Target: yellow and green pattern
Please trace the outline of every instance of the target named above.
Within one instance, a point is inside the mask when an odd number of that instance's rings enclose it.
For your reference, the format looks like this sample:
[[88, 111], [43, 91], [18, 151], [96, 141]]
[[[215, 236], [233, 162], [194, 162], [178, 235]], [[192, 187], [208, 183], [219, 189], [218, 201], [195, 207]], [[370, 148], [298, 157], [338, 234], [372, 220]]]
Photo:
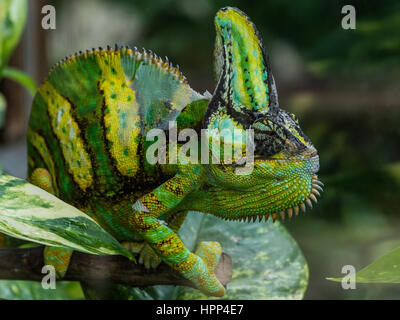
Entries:
[[[295, 117], [279, 107], [273, 77], [261, 39], [254, 25], [246, 15], [238, 9], [227, 7], [218, 11], [215, 20], [216, 33], [215, 66], [217, 86], [211, 99], [193, 90], [179, 70], [170, 63], [149, 51], [116, 46], [80, 52], [61, 61], [51, 71], [34, 98], [28, 132], [28, 175], [31, 182], [84, 212], [95, 220], [127, 248], [141, 255], [139, 261], [145, 263], [146, 267], [155, 267], [162, 261], [195, 283], [198, 289], [208, 295], [222, 296], [226, 291], [213, 273], [222, 251], [219, 243], [202, 241], [195, 253], [190, 252], [177, 234], [189, 210], [199, 211], [225, 219], [253, 221], [295, 215], [319, 195], [321, 185], [316, 176], [319, 166], [317, 151], [301, 130]], [[169, 121], [177, 121], [178, 131], [189, 127], [200, 133], [200, 129], [221, 129], [254, 130], [255, 159], [253, 172], [243, 175], [235, 174], [235, 164], [149, 164], [145, 155], [150, 144], [145, 138], [150, 129], [168, 130]], [[62, 277], [67, 272], [72, 250], [57, 247], [57, 241], [52, 241], [45, 251], [45, 262], [55, 266], [58, 276]], [[5, 242], [0, 236], [0, 245]]]

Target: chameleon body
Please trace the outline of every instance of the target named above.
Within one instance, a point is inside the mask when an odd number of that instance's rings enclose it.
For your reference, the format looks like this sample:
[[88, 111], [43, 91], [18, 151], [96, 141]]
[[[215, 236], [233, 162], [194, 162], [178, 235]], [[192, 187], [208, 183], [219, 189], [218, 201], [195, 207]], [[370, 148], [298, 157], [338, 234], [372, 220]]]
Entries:
[[[216, 15], [215, 72], [217, 84], [213, 97], [202, 95], [191, 89], [182, 74], [166, 60], [162, 60], [150, 51], [118, 47], [81, 52], [67, 58], [54, 67], [34, 98], [28, 130], [28, 174], [30, 181], [90, 215], [104, 228], [127, 247], [140, 254], [140, 260], [148, 267], [155, 267], [163, 261], [195, 283], [199, 289], [209, 295], [222, 296], [225, 290], [213, 273], [222, 248], [215, 242], [202, 242], [195, 253], [190, 252], [180, 240], [177, 233], [189, 210], [213, 214], [224, 219], [253, 221], [296, 214], [319, 195], [320, 183], [315, 175], [319, 166], [317, 151], [301, 130], [295, 117], [280, 108], [273, 77], [261, 39], [255, 27], [248, 17], [238, 9], [228, 7], [220, 10]], [[237, 175], [234, 164], [149, 164], [145, 155], [151, 143], [144, 138], [150, 129], [164, 128], [169, 121], [176, 121], [178, 128], [208, 129], [223, 128], [254, 131], [254, 169], [250, 174]], [[54, 265], [60, 277], [65, 274], [72, 252], [65, 249], [48, 247], [45, 251], [45, 262]]]

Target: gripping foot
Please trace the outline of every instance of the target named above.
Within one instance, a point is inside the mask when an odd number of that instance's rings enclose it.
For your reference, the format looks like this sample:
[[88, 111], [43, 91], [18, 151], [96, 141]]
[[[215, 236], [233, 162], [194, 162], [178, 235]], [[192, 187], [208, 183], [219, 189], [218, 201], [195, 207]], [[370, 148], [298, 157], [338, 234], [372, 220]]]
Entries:
[[200, 242], [195, 252], [199, 257], [201, 257], [211, 271], [214, 271], [218, 263], [222, 253], [222, 249], [220, 244], [218, 242], [204, 241]]
[[129, 251], [133, 253], [139, 254], [139, 258], [138, 261], [139, 263], [144, 265], [146, 269], [151, 269], [149, 268], [155, 269], [158, 267], [162, 260], [161, 259], [153, 249], [145, 242], [123, 242], [122, 245]]

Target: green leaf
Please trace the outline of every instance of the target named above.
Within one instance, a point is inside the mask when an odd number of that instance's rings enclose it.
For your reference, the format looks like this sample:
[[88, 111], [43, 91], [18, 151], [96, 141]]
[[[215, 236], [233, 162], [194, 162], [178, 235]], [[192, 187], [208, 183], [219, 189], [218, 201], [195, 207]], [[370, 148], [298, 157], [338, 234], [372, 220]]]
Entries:
[[87, 215], [43, 190], [23, 180], [3, 174], [0, 178], [0, 232], [4, 233], [10, 236], [46, 245], [71, 248], [77, 251], [94, 254], [113, 255], [123, 255], [134, 261], [132, 254], [122, 247], [119, 242], [103, 229], [92, 219]]
[[[226, 294], [222, 299], [302, 299], [308, 283], [308, 267], [299, 247], [283, 226], [279, 223], [270, 221], [266, 223], [247, 223], [232, 221], [227, 221], [206, 214], [198, 226], [196, 243], [203, 241], [218, 241], [222, 246], [224, 252], [231, 256], [233, 263], [233, 280], [228, 284]], [[177, 299], [219, 299], [205, 296], [200, 291], [185, 287], [181, 287]]]
[[0, 76], [2, 68], [6, 65], [9, 58], [18, 43], [23, 30], [25, 25], [27, 14], [28, 5], [27, 0], [2, 0], [0, 3]]
[[9, 67], [5, 67], [3, 70], [3, 76], [12, 80], [20, 84], [27, 89], [29, 93], [30, 93], [33, 97], [36, 91], [36, 85], [33, 79], [27, 74], [17, 69]]
[[[397, 248], [381, 257], [372, 263], [356, 273], [356, 282], [361, 283], [400, 283], [400, 248]], [[332, 281], [341, 282], [343, 278], [326, 278]]]

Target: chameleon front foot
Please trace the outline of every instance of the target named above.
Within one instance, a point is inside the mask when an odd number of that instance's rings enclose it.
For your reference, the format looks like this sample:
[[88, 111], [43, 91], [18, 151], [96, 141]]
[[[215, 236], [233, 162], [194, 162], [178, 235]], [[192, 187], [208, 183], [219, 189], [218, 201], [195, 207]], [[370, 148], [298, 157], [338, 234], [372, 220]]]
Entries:
[[[218, 263], [222, 253], [222, 248], [218, 242], [201, 242], [196, 249], [195, 254], [191, 253], [188, 262], [191, 261], [191, 263], [186, 263], [186, 270], [180, 270], [185, 277], [195, 283], [198, 289], [207, 295], [221, 297], [225, 294], [225, 288], [215, 276], [214, 271]], [[191, 266], [188, 269], [187, 266]]]
[[149, 268], [155, 269], [158, 267], [162, 260], [161, 259], [151, 247], [145, 242], [123, 242], [122, 245], [128, 250], [133, 253], [139, 254], [139, 258], [138, 261], [139, 263], [144, 265], [146, 269], [151, 269]]
[[201, 257], [211, 271], [214, 271], [218, 263], [222, 253], [222, 249], [220, 244], [217, 242], [208, 241], [204, 241], [199, 243], [195, 252], [199, 257]]

